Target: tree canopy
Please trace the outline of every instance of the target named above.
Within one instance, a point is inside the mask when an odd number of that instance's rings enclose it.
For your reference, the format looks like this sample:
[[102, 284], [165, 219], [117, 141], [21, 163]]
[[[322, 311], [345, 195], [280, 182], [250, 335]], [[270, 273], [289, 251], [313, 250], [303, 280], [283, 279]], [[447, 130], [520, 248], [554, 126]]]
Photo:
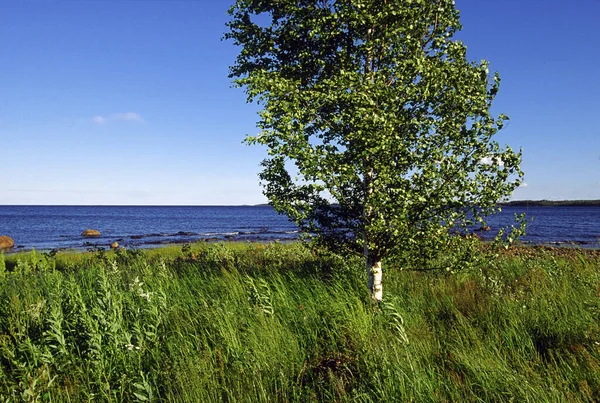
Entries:
[[304, 230], [329, 247], [364, 253], [370, 275], [377, 262], [399, 250], [414, 247], [425, 239], [435, 238], [472, 218], [481, 220], [495, 209], [497, 202], [511, 194], [522, 178], [519, 153], [492, 140], [508, 118], [504, 115], [492, 116], [490, 109], [500, 86], [499, 74], [489, 74], [487, 61], [468, 61], [466, 45], [454, 38], [460, 27], [459, 14], [452, 0], [238, 0], [230, 11], [231, 17], [225, 37], [242, 47], [230, 72], [235, 84], [244, 88], [250, 102], [257, 101], [262, 107], [258, 124], [261, 134], [247, 138], [248, 142], [266, 145], [268, 152], [260, 175], [266, 196], [277, 211], [286, 214]]

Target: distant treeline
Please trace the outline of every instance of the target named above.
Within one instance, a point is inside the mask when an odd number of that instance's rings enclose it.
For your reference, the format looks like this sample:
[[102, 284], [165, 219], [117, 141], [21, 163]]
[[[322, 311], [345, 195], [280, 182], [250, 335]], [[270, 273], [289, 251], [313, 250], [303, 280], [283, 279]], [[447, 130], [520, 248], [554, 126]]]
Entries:
[[558, 201], [552, 200], [517, 200], [507, 202], [499, 203], [500, 206], [560, 206], [600, 206], [600, 200], [562, 200]]
[[[517, 200], [513, 201], [498, 203], [499, 206], [562, 206], [600, 206], [600, 200]], [[269, 204], [259, 204], [255, 206], [269, 206]]]

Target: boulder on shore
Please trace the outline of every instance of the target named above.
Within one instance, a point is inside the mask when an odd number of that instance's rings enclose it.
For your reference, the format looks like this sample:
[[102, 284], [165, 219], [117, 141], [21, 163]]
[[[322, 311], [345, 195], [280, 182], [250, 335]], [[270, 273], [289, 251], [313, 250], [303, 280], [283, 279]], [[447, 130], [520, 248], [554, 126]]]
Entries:
[[82, 232], [81, 236], [86, 237], [97, 237], [101, 236], [101, 235], [100, 231], [92, 229], [88, 229]]
[[472, 238], [474, 238], [480, 241], [483, 240], [482, 236], [476, 233], [471, 233], [470, 236]]
[[11, 237], [7, 236], [0, 236], [0, 250], [7, 249], [11, 249], [14, 245], [14, 241]]

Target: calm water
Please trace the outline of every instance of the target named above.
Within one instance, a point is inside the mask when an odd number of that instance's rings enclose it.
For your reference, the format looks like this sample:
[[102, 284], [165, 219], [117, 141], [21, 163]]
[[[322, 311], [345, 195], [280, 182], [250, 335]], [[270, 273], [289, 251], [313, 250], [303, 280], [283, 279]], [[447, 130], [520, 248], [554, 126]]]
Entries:
[[[283, 216], [278, 215], [268, 206], [187, 206], [183, 207], [117, 206], [0, 206], [0, 235], [10, 235], [20, 249], [30, 249], [47, 250], [55, 248], [83, 248], [91, 246], [85, 242], [105, 246], [114, 241], [129, 247], [148, 247], [170, 243], [191, 242], [206, 238], [245, 240], [284, 240], [293, 239], [297, 236], [296, 227]], [[487, 220], [493, 231], [482, 233], [485, 238], [502, 226], [510, 225], [515, 213], [526, 213], [529, 218], [533, 218], [528, 227], [528, 233], [523, 241], [539, 244], [544, 243], [575, 243], [585, 247], [600, 248], [600, 207], [505, 207], [501, 213]], [[101, 230], [101, 238], [83, 239], [80, 233], [89, 228]]]
[[[296, 227], [284, 217], [276, 214], [270, 206], [215, 206], [167, 206], [154, 207], [148, 206], [0, 206], [0, 234], [9, 235], [15, 240], [15, 244], [26, 249], [83, 248], [85, 241], [103, 246], [115, 241], [125, 246], [145, 247], [170, 243], [192, 242], [205, 238], [252, 240], [290, 239], [296, 237]], [[89, 228], [99, 230], [103, 235], [98, 238], [82, 238], [80, 233]]]
[[600, 207], [596, 206], [590, 207], [514, 207], [503, 207], [500, 214], [488, 218], [488, 224], [493, 230], [505, 226], [514, 224], [514, 215], [524, 213], [528, 221], [526, 236], [521, 241], [537, 244], [556, 243], [573, 243], [585, 247], [600, 248]]

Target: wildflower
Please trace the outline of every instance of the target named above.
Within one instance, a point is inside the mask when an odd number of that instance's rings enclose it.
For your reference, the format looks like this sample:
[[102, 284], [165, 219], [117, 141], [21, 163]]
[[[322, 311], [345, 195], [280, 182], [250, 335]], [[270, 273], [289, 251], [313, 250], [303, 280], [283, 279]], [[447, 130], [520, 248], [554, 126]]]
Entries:
[[112, 260], [114, 261], [111, 261], [111, 269], [113, 274], [118, 274], [119, 272], [119, 270], [118, 265], [116, 260]]
[[139, 292], [139, 296], [149, 301], [153, 295], [155, 293], [151, 292], [142, 292], [144, 291], [140, 289]]
[[140, 289], [143, 284], [144, 283], [139, 280], [139, 277], [136, 277], [133, 281], [129, 286], [131, 290], [138, 289]]

